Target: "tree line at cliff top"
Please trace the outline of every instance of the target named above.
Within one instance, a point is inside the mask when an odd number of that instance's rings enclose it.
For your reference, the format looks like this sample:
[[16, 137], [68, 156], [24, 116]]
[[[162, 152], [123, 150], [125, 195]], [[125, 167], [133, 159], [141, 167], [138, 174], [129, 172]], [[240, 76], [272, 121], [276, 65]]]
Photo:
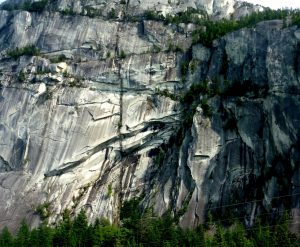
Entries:
[[167, 15], [166, 17], [159, 13], [155, 11], [151, 10], [145, 12], [143, 16], [144, 19], [148, 20], [163, 21], [166, 25], [170, 24], [174, 24], [178, 25], [182, 23], [188, 24], [189, 23], [194, 23], [198, 28], [194, 31], [192, 33], [193, 44], [200, 43], [211, 48], [213, 40], [217, 39], [231, 32], [238, 30], [242, 28], [249, 28], [253, 27], [260, 22], [264, 21], [273, 20], [283, 20], [283, 27], [287, 27], [293, 25], [300, 26], [300, 10], [284, 9], [273, 10], [269, 8], [267, 8], [262, 11], [254, 12], [239, 19], [229, 19], [213, 20], [206, 14], [202, 11], [200, 11], [193, 9], [188, 9], [187, 11], [179, 13], [175, 15]]
[[124, 203], [120, 213], [121, 222], [117, 225], [111, 224], [105, 219], [96, 220], [93, 224], [90, 225], [83, 209], [75, 218], [71, 218], [70, 211], [65, 210], [62, 216], [62, 220], [52, 226], [48, 226], [46, 219], [38, 228], [30, 229], [24, 220], [19, 229], [15, 235], [12, 235], [7, 228], [3, 229], [0, 235], [0, 247], [44, 247], [61, 246], [70, 247], [123, 246], [140, 247], [144, 246], [163, 247], [190, 247], [194, 246], [205, 247], [271, 247], [275, 246], [286, 247], [293, 247], [300, 246], [297, 237], [288, 231], [289, 217], [287, 213], [273, 225], [262, 225], [259, 219], [252, 228], [245, 228], [243, 224], [233, 220], [231, 224], [225, 227], [210, 218], [207, 223], [200, 225], [195, 230], [184, 230], [178, 226], [179, 217], [171, 217], [171, 213], [166, 213], [161, 217], [155, 217], [150, 209], [142, 212], [139, 207], [139, 200], [134, 199]]
[[212, 21], [209, 19], [202, 19], [197, 22], [204, 27], [197, 30], [192, 33], [193, 43], [201, 43], [209, 47], [212, 45], [212, 41], [221, 37], [228, 33], [238, 30], [242, 28], [249, 28], [253, 27], [260, 22], [264, 21], [273, 20], [283, 20], [283, 27], [294, 25], [300, 26], [300, 14], [299, 10], [277, 10], [267, 9], [260, 12], [255, 12], [251, 14], [241, 18], [238, 20], [225, 19], [218, 21]]
[[[206, 46], [210, 47], [212, 45], [212, 41], [223, 36], [228, 33], [246, 27], [252, 27], [262, 21], [278, 19], [284, 20], [284, 26], [295, 25], [300, 25], [300, 10], [283, 9], [273, 10], [269, 8], [264, 9], [264, 11], [254, 12], [237, 20], [231, 19], [224, 19], [216, 21], [210, 19], [210, 17], [203, 11], [190, 8], [186, 11], [178, 13], [175, 15], [169, 15], [163, 16], [160, 12], [153, 10], [147, 10], [142, 15], [136, 16], [126, 16], [126, 12], [124, 15], [124, 21], [132, 21], [151, 20], [164, 22], [165, 25], [172, 24], [178, 25], [181, 23], [193, 23], [199, 27], [192, 33], [193, 43], [201, 43]], [[31, 12], [41, 12], [45, 10], [49, 4], [49, 0], [43, 0], [34, 2], [26, 1], [22, 4], [18, 4], [6, 3], [2, 4], [1, 9], [10, 11], [15, 10], [25, 10]], [[103, 17], [102, 11], [98, 9], [94, 9], [91, 7], [83, 8], [81, 15], [86, 15], [94, 18], [99, 17]], [[112, 8], [105, 17], [109, 19], [117, 19], [118, 17], [114, 8]], [[58, 10], [64, 15], [75, 15], [77, 14], [70, 9], [63, 10]]]

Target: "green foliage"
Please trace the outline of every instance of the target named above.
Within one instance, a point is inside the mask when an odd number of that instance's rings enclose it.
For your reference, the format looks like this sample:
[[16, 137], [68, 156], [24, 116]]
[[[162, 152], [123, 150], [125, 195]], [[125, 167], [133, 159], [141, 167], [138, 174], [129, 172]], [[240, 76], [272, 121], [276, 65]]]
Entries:
[[102, 16], [102, 10], [100, 9], [94, 8], [89, 6], [85, 6], [80, 13], [75, 12], [72, 8], [66, 8], [58, 11], [63, 15], [68, 16], [73, 16], [78, 15], [83, 16], [87, 16], [91, 18], [95, 18], [101, 16]]
[[64, 9], [59, 11], [62, 15], [71, 16], [77, 15], [76, 14], [76, 12], [72, 11], [74, 10], [70, 8], [66, 8]]
[[181, 72], [182, 76], [186, 76], [188, 74], [189, 66], [189, 61], [184, 61], [181, 65]]
[[17, 6], [17, 5], [9, 3], [6, 3], [2, 4], [1, 8], [2, 10], [11, 11], [17, 9], [18, 9]]
[[143, 212], [139, 209], [140, 199], [134, 198], [134, 199], [124, 202], [120, 212], [121, 222], [120, 226], [110, 224], [109, 220], [103, 219], [97, 219], [94, 224], [89, 224], [84, 210], [81, 210], [79, 214], [72, 220], [70, 210], [63, 211], [62, 220], [52, 227], [43, 224], [38, 228], [30, 230], [25, 221], [23, 221], [16, 235], [12, 236], [6, 227], [3, 229], [0, 235], [0, 247], [49, 247], [53, 246], [88, 247], [134, 246], [137, 247], [148, 246], [152, 247], [171, 246], [184, 246], [213, 247], [217, 246], [226, 247], [269, 247], [276, 246], [299, 247], [299, 243], [297, 237], [288, 230], [289, 215], [285, 214], [274, 226], [262, 225], [258, 219], [256, 223], [251, 229], [246, 229], [240, 222], [234, 222], [231, 226], [226, 228], [220, 224], [211, 221], [206, 231], [202, 224], [193, 230], [184, 230], [177, 225], [175, 219], [171, 216], [171, 212], [167, 212], [161, 217], [156, 217], [153, 213], [151, 209], [147, 209]]
[[63, 76], [66, 78], [70, 78], [71, 76], [66, 70], [63, 72]]
[[108, 198], [112, 196], [113, 191], [112, 188], [112, 184], [109, 184], [108, 187], [107, 192], [107, 196]]
[[39, 246], [48, 247], [54, 246], [53, 245], [53, 236], [56, 230], [51, 228], [45, 224], [43, 224], [37, 229], [38, 231]]
[[[175, 15], [167, 15], [165, 18], [161, 13], [154, 10], [148, 10], [144, 12], [143, 17], [144, 19], [158, 21], [162, 21], [166, 24], [172, 24], [177, 25], [181, 23], [196, 23], [200, 28], [192, 33], [193, 43], [201, 43], [206, 46], [211, 47], [213, 40], [217, 39], [221, 37], [230, 32], [232, 32], [245, 27], [251, 27], [255, 26], [259, 22], [268, 20], [279, 19], [286, 21], [287, 16], [292, 18], [292, 24], [300, 25], [300, 14], [299, 10], [273, 10], [268, 8], [263, 11], [255, 12], [238, 20], [229, 20], [225, 19], [216, 21], [209, 19], [207, 13], [197, 10], [191, 8], [186, 11], [180, 12]], [[170, 52], [174, 49], [169, 49]]]
[[[175, 24], [177, 25], [181, 23], [199, 23], [201, 19], [205, 19], [208, 18], [207, 13], [206, 15], [205, 11], [201, 11], [191, 8], [185, 11], [177, 13], [176, 15], [172, 15], [168, 14], [164, 20], [165, 24]], [[199, 17], [200, 16], [202, 17]]]
[[173, 43], [169, 43], [167, 50], [167, 52], [183, 52], [183, 49], [178, 45], [174, 45]]
[[196, 69], [197, 63], [195, 60], [191, 60], [190, 65], [191, 74], [194, 74]]
[[162, 96], [167, 97], [175, 101], [179, 99], [178, 98], [174, 93], [173, 95], [168, 89], [160, 90], [159, 88], [155, 88], [155, 93], [158, 95]]
[[91, 17], [89, 18], [94, 18], [100, 16], [102, 16], [102, 11], [99, 9], [97, 9], [92, 7], [86, 6], [88, 7], [84, 7], [82, 11], [81, 15]]
[[92, 243], [93, 241], [93, 246], [108, 246], [106, 247], [115, 246], [124, 246], [124, 245], [127, 241], [128, 233], [126, 228], [120, 228], [114, 225], [111, 225], [108, 221], [102, 220], [101, 221], [97, 221], [94, 226], [92, 233], [93, 234]]
[[154, 163], [157, 167], [161, 167], [163, 164], [164, 160], [166, 156], [166, 154], [164, 150], [160, 147], [158, 153], [154, 159]]
[[30, 231], [28, 226], [24, 219], [23, 220], [19, 229], [16, 236], [15, 242], [18, 247], [25, 247], [30, 246]]
[[44, 202], [46, 203], [41, 204], [36, 207], [35, 212], [39, 215], [42, 220], [46, 220], [50, 215], [50, 203], [48, 202]]
[[168, 14], [165, 18], [160, 12], [153, 10], [146, 10], [143, 14], [143, 18], [147, 20], [162, 21], [163, 21], [165, 25], [172, 24], [179, 25], [177, 24], [184, 23], [199, 23], [199, 21], [203, 18], [208, 18], [208, 17], [205, 11], [198, 10], [191, 8], [190, 8], [185, 11], [180, 12], [175, 15]]
[[181, 96], [181, 102], [185, 104], [191, 104], [194, 102], [199, 100], [200, 94], [208, 94], [210, 93], [209, 82], [207, 81], [201, 81], [201, 82], [191, 85], [190, 89]]
[[0, 238], [0, 246], [5, 247], [9, 247], [13, 246], [13, 237], [9, 231], [7, 227], [4, 227], [1, 233]]
[[34, 229], [30, 232], [29, 245], [30, 247], [32, 246], [37, 247], [41, 246], [45, 247], [49, 247], [53, 246], [52, 240], [53, 236], [53, 229], [44, 224], [43, 224], [38, 228]]
[[[90, 241], [91, 243], [92, 239], [86, 238], [90, 234], [87, 234], [89, 229], [87, 217], [84, 210], [82, 209], [75, 219], [74, 219], [72, 227], [72, 231], [76, 237], [75, 242], [76, 242], [76, 246], [86, 246], [86, 243]], [[92, 237], [91, 235], [90, 237]]]
[[[216, 233], [215, 234], [213, 240], [213, 246], [224, 247], [228, 246], [226, 245], [225, 232], [222, 226], [221, 225], [217, 225]], [[226, 241], [232, 242], [229, 239]]]
[[18, 48], [18, 47], [14, 49], [11, 49], [7, 51], [7, 55], [15, 59], [16, 59], [24, 55], [33, 56], [38, 56], [40, 54], [40, 50], [36, 47], [33, 45], [28, 45], [21, 48]]
[[26, 77], [24, 72], [22, 71], [20, 71], [18, 75], [18, 78], [17, 78], [20, 83], [21, 81], [21, 83], [25, 81]]
[[58, 224], [55, 228], [55, 230], [53, 236], [53, 246], [76, 246], [76, 237], [73, 230], [73, 222], [71, 219], [69, 210], [65, 210], [62, 216], [63, 218]]
[[189, 125], [191, 124], [193, 119], [192, 116], [194, 116], [195, 110], [196, 112], [196, 107], [200, 104], [202, 109], [205, 116], [210, 117], [212, 116], [212, 110], [209, 104], [209, 98], [210, 98], [216, 95], [216, 90], [214, 86], [207, 81], [201, 81], [201, 82], [193, 84], [188, 91], [181, 95], [180, 100], [186, 108], [186, 117], [184, 120], [184, 124]]
[[115, 19], [117, 16], [116, 12], [114, 8], [110, 8], [112, 9], [108, 12], [107, 17], [111, 19]]
[[212, 45], [212, 41], [216, 39], [225, 35], [225, 34], [233, 31], [239, 29], [239, 27], [236, 21], [226, 20], [216, 21], [216, 22], [208, 20], [203, 20], [202, 27], [198, 30], [194, 31], [192, 34], [193, 43], [200, 43], [204, 45], [209, 47]]
[[207, 98], [203, 98], [200, 103], [201, 105], [201, 107], [203, 111], [203, 115], [207, 117], [212, 117], [212, 110], [208, 102], [208, 99]]
[[147, 10], [143, 13], [143, 17], [147, 20], [163, 21], [164, 21], [164, 16], [156, 11], [154, 10]]
[[292, 15], [292, 23], [293, 25], [297, 25], [299, 28], [300, 24], [300, 14], [298, 13], [296, 13]]
[[102, 11], [99, 9], [94, 8], [89, 6], [85, 6], [80, 13], [75, 12], [72, 8], [66, 8], [62, 10], [59, 10], [59, 11], [62, 15], [69, 16], [81, 15], [82, 16], [87, 16], [91, 18], [93, 18], [97, 17], [102, 16]]
[[289, 15], [292, 19], [292, 24], [300, 24], [300, 12], [297, 10], [273, 10], [268, 8], [263, 11], [255, 12], [250, 15], [244, 17], [239, 20], [230, 20], [212, 21], [207, 18], [201, 19], [196, 22], [202, 27], [192, 33], [193, 43], [200, 43], [211, 48], [213, 40], [217, 39], [223, 36], [228, 33], [232, 32], [245, 27], [253, 27], [258, 23], [262, 21], [278, 19], [285, 20]]
[[126, 54], [124, 50], [120, 50], [122, 51], [120, 52], [119, 56], [121, 59], [125, 59], [126, 58]]
[[186, 199], [184, 201], [181, 208], [179, 209], [175, 215], [174, 220], [176, 224], [178, 224], [180, 217], [184, 215], [187, 211], [188, 210], [188, 206], [190, 202], [192, 195], [192, 193], [190, 193]]
[[278, 225], [276, 225], [275, 229], [274, 236], [273, 240], [276, 246], [285, 246], [287, 247], [300, 246], [295, 244], [297, 241], [297, 237], [289, 231], [289, 226], [288, 224], [289, 220], [289, 216], [287, 212], [285, 212], [280, 221]]
[[58, 63], [63, 62], [67, 60], [67, 58], [64, 54], [60, 54], [60, 55], [53, 57], [49, 59], [51, 63]]
[[28, 1], [25, 2], [22, 9], [30, 12], [40, 12], [44, 11], [48, 3], [48, 0], [41, 0], [43, 1], [38, 1], [34, 2]]
[[[66, 85], [70, 87], [75, 87], [79, 88], [84, 86], [84, 84], [83, 84], [81, 79], [79, 78], [75, 78], [77, 77], [73, 78], [69, 81], [69, 82], [64, 85]], [[69, 74], [67, 75], [70, 77], [71, 77]]]
[[[186, 109], [187, 114], [185, 116], [184, 123], [189, 125], [192, 121], [192, 117], [194, 114], [197, 106], [200, 105], [202, 109], [205, 116], [210, 117], [212, 116], [212, 108], [210, 107], [209, 100], [213, 97], [217, 95], [221, 97], [241, 96], [245, 96], [257, 98], [264, 97], [268, 94], [269, 89], [267, 85], [265, 86], [259, 86], [254, 84], [250, 81], [242, 81], [230, 82], [226, 80], [216, 79], [210, 82], [208, 81], [201, 81], [201, 82], [192, 84], [189, 90], [180, 95], [180, 100]], [[234, 119], [229, 117], [226, 121], [224, 125], [225, 129], [233, 129], [236, 127], [236, 123]], [[181, 70], [181, 72], [184, 76], [187, 72], [187, 63], [184, 63]], [[174, 95], [174, 99], [179, 97]]]
[[44, 11], [48, 3], [48, 0], [43, 0], [41, 1], [32, 2], [30, 1], [26, 1], [22, 4], [18, 4], [6, 3], [1, 6], [1, 9], [4, 10], [10, 11], [15, 10], [23, 10], [31, 12], [37, 12], [39, 13]]
[[137, 225], [134, 223], [140, 219], [142, 215], [140, 209], [139, 210], [139, 205], [141, 200], [138, 198], [134, 198], [132, 199], [124, 202], [121, 208], [120, 213], [120, 218], [124, 224], [125, 227], [129, 228], [133, 228]]
[[53, 95], [53, 93], [47, 86], [46, 91], [44, 95], [45, 100], [49, 100], [52, 99]]

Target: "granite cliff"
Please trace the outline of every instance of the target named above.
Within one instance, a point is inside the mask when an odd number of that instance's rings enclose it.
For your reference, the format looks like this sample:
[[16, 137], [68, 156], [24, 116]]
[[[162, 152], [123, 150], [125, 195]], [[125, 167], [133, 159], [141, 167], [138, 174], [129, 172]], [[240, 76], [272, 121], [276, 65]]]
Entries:
[[[300, 121], [299, 106], [299, 53], [300, 29], [278, 20], [262, 22], [251, 28], [246, 28], [230, 33], [215, 41], [210, 48], [192, 42], [191, 31], [198, 27], [193, 24], [167, 25], [159, 21], [147, 20], [124, 20], [124, 16], [140, 15], [145, 10], [153, 8], [164, 13], [175, 13], [190, 7], [205, 11], [216, 18], [253, 11], [257, 8], [232, 1], [156, 1], [127, 2], [120, 4], [116, 1], [83, 1], [57, 0], [47, 10], [40, 13], [17, 10], [0, 12], [0, 227], [6, 225], [14, 229], [24, 217], [32, 226], [36, 226], [46, 217], [50, 223], [55, 222], [66, 207], [76, 213], [84, 207], [91, 221], [103, 216], [113, 222], [119, 222], [118, 213], [123, 201], [140, 196], [143, 208], [151, 207], [158, 216], [170, 209], [183, 227], [193, 227], [204, 221], [208, 212], [225, 217], [238, 216], [250, 225], [256, 215], [278, 211], [288, 208], [292, 210], [294, 219], [298, 218], [299, 198]], [[220, 84], [226, 93], [216, 93], [205, 99], [192, 85], [205, 81], [209, 85]], [[26, 47], [33, 45], [40, 50], [32, 55], [10, 56], [16, 48]], [[80, 15], [87, 6], [101, 10], [101, 15], [96, 18]], [[67, 15], [57, 11], [71, 9], [72, 15]], [[109, 18], [108, 13], [113, 8], [117, 15]], [[37, 212], [36, 208], [43, 208], [42, 215]], [[189, 101], [189, 94], [197, 101]]]

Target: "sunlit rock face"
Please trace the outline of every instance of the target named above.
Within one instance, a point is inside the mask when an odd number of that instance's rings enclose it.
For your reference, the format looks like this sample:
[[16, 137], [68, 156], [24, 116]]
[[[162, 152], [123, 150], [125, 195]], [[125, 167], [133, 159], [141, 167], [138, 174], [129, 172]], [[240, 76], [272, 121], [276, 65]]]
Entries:
[[71, 10], [77, 13], [85, 13], [89, 8], [98, 9], [103, 15], [108, 15], [113, 8], [118, 16], [122, 16], [124, 13], [132, 15], [139, 15], [149, 10], [157, 12], [165, 16], [169, 14], [171, 15], [191, 9], [195, 9], [200, 10], [217, 19], [228, 18], [235, 16], [242, 16], [252, 12], [261, 10], [262, 7], [249, 4], [233, 0], [184, 0], [186, 1], [178, 0], [126, 0], [122, 1], [118, 0], [111, 0], [109, 1], [97, 0], [77, 1], [69, 0], [58, 0], [56, 4], [57, 8], [61, 10]]
[[188, 8], [204, 10], [210, 15], [217, 15], [221, 17], [225, 17], [228, 16], [234, 12], [234, 8], [235, 0], [189, 0], [185, 1], [177, 0], [131, 0], [121, 1], [117, 0], [113, 1], [93, 0], [83, 1], [63, 0], [59, 0], [58, 3], [59, 8], [63, 9], [70, 8], [77, 12], [85, 11], [86, 6], [95, 8], [100, 10], [104, 12], [109, 12], [113, 8], [119, 12], [125, 5], [127, 11], [131, 14], [138, 14], [142, 13], [147, 10], [154, 10], [159, 12], [165, 15], [168, 14], [176, 14], [174, 13], [187, 10]]
[[[30, 13], [23, 11], [9, 12], [0, 10], [0, 224], [15, 229], [24, 217], [32, 226], [36, 226], [42, 221], [35, 209], [45, 203], [49, 204], [49, 223], [56, 222], [66, 208], [74, 214], [84, 208], [91, 222], [99, 217], [106, 217], [112, 222], [118, 222], [120, 207], [124, 201], [141, 196], [142, 207], [152, 207], [156, 215], [161, 215], [169, 209], [183, 227], [194, 227], [205, 220], [208, 212], [223, 216], [228, 212], [243, 217], [250, 225], [257, 214], [277, 208], [290, 207], [297, 211], [299, 201], [297, 196], [290, 197], [288, 202], [271, 201], [273, 197], [285, 194], [297, 194], [299, 182], [299, 74], [300, 70], [298, 61], [300, 32], [296, 27], [285, 27], [281, 21], [262, 22], [253, 28], [240, 30], [229, 34], [214, 43], [211, 49], [198, 44], [192, 45], [191, 25], [167, 25], [154, 21], [122, 21], [103, 18], [89, 18], [85, 16], [65, 16], [57, 12]], [[141, 13], [150, 7], [166, 13], [190, 7], [203, 8], [209, 13], [221, 12], [220, 16], [232, 13], [236, 4], [230, 1], [190, 1], [179, 3], [173, 1], [146, 1], [143, 5], [131, 0], [121, 6], [115, 2], [93, 1], [93, 5], [103, 9], [104, 14], [112, 8], [121, 8], [131, 13]], [[196, 108], [192, 116], [180, 99], [184, 91], [188, 91], [192, 84], [204, 80], [222, 83], [231, 89], [225, 94], [216, 95], [208, 100], [212, 116], [205, 115], [201, 104], [187, 106]], [[7, 50], [25, 46], [32, 43], [40, 49], [39, 56], [22, 56], [15, 60], [7, 56]], [[58, 6], [63, 9], [68, 7], [80, 12], [83, 5], [80, 1], [58, 1]], [[183, 75], [182, 63], [189, 61], [188, 71]], [[254, 201], [246, 204], [237, 203], [246, 201]], [[229, 204], [239, 204], [229, 209]]]

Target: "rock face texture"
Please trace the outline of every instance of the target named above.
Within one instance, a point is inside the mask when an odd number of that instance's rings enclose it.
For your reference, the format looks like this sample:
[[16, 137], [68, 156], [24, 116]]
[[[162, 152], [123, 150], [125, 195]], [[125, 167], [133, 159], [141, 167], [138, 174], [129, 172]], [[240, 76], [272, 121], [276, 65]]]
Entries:
[[[264, 8], [259, 5], [253, 5], [245, 2], [232, 0], [158, 0], [83, 0], [78, 1], [70, 0], [57, 0], [52, 3], [52, 10], [61, 11], [70, 11], [79, 14], [95, 13], [108, 17], [112, 12], [120, 18], [125, 15], [130, 16], [136, 16], [141, 15], [146, 11], [153, 11], [163, 15], [173, 15], [180, 12], [183, 12], [189, 9], [195, 9], [200, 10], [209, 15], [217, 19], [234, 17], [238, 18], [253, 12], [254, 11], [260, 11]], [[25, 0], [9, 0], [10, 3], [18, 4], [26, 2]]]
[[[296, 26], [284, 27], [281, 21], [262, 22], [254, 28], [244, 29], [229, 34], [214, 43], [213, 48], [207, 48], [199, 44], [193, 45], [188, 25], [175, 26], [153, 21], [122, 21], [80, 16], [65, 16], [57, 12], [30, 13], [25, 11], [0, 11], [0, 214], [0, 225], [15, 229], [24, 217], [32, 226], [37, 226], [41, 220], [36, 208], [47, 204], [47, 216], [50, 223], [58, 220], [64, 210], [68, 208], [75, 214], [84, 207], [91, 221], [103, 216], [114, 222], [119, 222], [118, 214], [123, 201], [140, 196], [142, 207], [151, 207], [158, 216], [170, 209], [183, 227], [194, 227], [205, 220], [208, 212], [227, 218], [233, 215], [240, 217], [250, 224], [256, 215], [277, 213], [285, 208], [292, 209], [296, 218], [299, 206], [300, 149], [299, 52], [300, 31]], [[177, 99], [195, 83], [206, 79], [213, 83], [217, 81], [228, 88], [225, 94], [212, 96], [208, 102], [212, 112], [209, 118], [203, 111], [203, 105], [197, 105], [194, 115], [189, 116], [186, 106]], [[186, 1], [181, 5], [203, 6], [210, 14], [222, 9], [231, 12], [234, 3], [230, 1]], [[7, 50], [25, 46], [33, 43], [42, 51], [36, 56], [22, 56], [16, 59], [7, 56]], [[168, 5], [178, 5], [173, 1], [144, 1], [162, 11], [168, 11]], [[134, 1], [128, 1], [123, 7], [130, 12], [148, 8], [148, 4], [138, 4]], [[108, 9], [115, 8], [116, 2], [84, 1]], [[67, 0], [59, 0], [59, 6], [69, 6], [80, 11], [81, 6]], [[182, 67], [187, 60], [189, 64], [188, 71], [183, 74]], [[181, 49], [169, 49], [174, 45]], [[192, 119], [188, 124], [186, 118]]]

